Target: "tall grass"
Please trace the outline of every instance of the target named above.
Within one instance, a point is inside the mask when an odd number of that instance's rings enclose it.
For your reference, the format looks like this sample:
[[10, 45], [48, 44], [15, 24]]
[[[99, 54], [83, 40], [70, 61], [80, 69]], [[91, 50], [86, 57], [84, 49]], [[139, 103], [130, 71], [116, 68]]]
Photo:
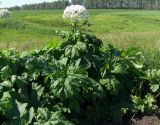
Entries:
[[[160, 50], [160, 11], [142, 10], [133, 10], [102, 9], [98, 10], [89, 10], [90, 16], [90, 21], [95, 24], [90, 27], [86, 27], [82, 29], [85, 32], [92, 34], [94, 34], [101, 39], [102, 39], [105, 44], [109, 44], [110, 43], [118, 47], [125, 48], [131, 46], [135, 46], [141, 49], [145, 53], [148, 58], [148, 63], [151, 59], [155, 60], [154, 64], [150, 62], [150, 66], [159, 65], [160, 59], [159, 48]], [[35, 11], [13, 11], [11, 17], [7, 19], [0, 19], [0, 49], [14, 48], [18, 50], [27, 50], [44, 47], [49, 41], [57, 41], [58, 37], [54, 34], [56, 30], [70, 30], [70, 24], [68, 20], [62, 18], [63, 10], [39, 10]]]

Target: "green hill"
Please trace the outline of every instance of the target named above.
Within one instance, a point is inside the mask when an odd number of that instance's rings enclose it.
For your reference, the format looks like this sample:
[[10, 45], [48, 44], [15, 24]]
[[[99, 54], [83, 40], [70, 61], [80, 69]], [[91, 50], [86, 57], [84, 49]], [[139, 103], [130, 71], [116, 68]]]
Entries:
[[[115, 10], [101, 9], [99, 10], [89, 10], [90, 16], [89, 20], [94, 24], [93, 26], [84, 28], [83, 31], [93, 34], [100, 38], [107, 43], [111, 43], [117, 46], [124, 47], [132, 46], [132, 45], [147, 49], [153, 49], [157, 48], [160, 44], [159, 40], [160, 38], [160, 11], [140, 10]], [[53, 41], [53, 39], [57, 42], [57, 36], [55, 35], [55, 31], [60, 30], [68, 30], [70, 27], [69, 21], [62, 18], [63, 10], [41, 10], [37, 11], [13, 11], [12, 17], [5, 19], [0, 19], [0, 48], [3, 49], [12, 47], [21, 50], [25, 50], [42, 47], [46, 45], [49, 41]]]

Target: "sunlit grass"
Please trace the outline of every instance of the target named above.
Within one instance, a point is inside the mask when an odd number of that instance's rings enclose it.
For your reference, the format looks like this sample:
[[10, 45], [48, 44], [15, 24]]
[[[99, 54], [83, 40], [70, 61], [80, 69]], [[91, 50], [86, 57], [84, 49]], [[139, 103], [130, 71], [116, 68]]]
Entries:
[[[90, 15], [89, 16], [89, 20], [94, 24], [90, 27], [84, 27], [82, 30], [87, 33], [96, 35], [99, 38], [103, 40], [104, 46], [108, 44], [112, 44], [117, 47], [125, 48], [132, 47], [132, 46], [137, 47], [146, 55], [148, 64], [154, 67], [155, 65], [160, 68], [160, 11], [144, 10], [131, 10], [109, 9], [101, 9], [97, 10], [89, 10]], [[38, 10], [36, 11], [13, 11], [11, 17], [7, 19], [0, 19], [0, 50], [8, 49], [13, 48], [20, 51], [29, 50], [37, 48], [42, 48], [47, 45], [50, 40], [50, 46], [56, 46], [59, 42], [59, 38], [55, 35], [55, 31], [70, 30], [70, 24], [69, 20], [62, 18], [63, 10]]]
[[[149, 50], [156, 49], [160, 44], [160, 11], [142, 10], [121, 10], [113, 9], [115, 10], [108, 9], [104, 10], [103, 9], [99, 10], [89, 10], [90, 16], [89, 20], [95, 25], [83, 28], [83, 31], [87, 32], [91, 34], [95, 34], [98, 37], [103, 40], [105, 44], [111, 43], [118, 47], [122, 47], [125, 48], [129, 46], [137, 46], [145, 50]], [[62, 18], [63, 10], [38, 10], [36, 11], [13, 11], [13, 14], [11, 18], [3, 20], [0, 20], [0, 48], [5, 49], [8, 44], [11, 46], [15, 43], [16, 49], [33, 49], [34, 47], [29, 45], [25, 48], [19, 47], [26, 43], [33, 44], [28, 41], [34, 41], [38, 44], [35, 48], [39, 47], [43, 47], [45, 45], [42, 43], [48, 43], [46, 42], [51, 41], [55, 38], [56, 40], [55, 30], [70, 30], [70, 24], [68, 20]]]

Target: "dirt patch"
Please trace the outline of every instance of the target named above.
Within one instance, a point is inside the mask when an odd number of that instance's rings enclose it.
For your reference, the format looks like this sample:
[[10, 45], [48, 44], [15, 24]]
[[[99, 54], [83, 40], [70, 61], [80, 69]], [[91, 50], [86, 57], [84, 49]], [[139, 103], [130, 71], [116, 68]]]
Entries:
[[[160, 125], [160, 116], [145, 116], [135, 119], [132, 121], [126, 119], [123, 124], [122, 122], [122, 125]], [[110, 122], [105, 122], [101, 125], [116, 125], [118, 124], [114, 124]]]
[[144, 116], [144, 117], [137, 119], [134, 120], [132, 124], [133, 125], [160, 125], [160, 118], [157, 116]]

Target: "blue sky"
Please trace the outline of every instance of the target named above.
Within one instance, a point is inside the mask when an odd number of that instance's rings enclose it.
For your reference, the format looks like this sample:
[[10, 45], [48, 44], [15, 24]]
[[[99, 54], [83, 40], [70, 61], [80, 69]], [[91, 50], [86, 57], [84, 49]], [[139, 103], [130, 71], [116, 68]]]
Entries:
[[36, 3], [45, 2], [43, 1], [48, 2], [52, 2], [56, 0], [0, 0], [1, 1], [0, 8], [6, 7], [10, 7], [13, 6], [18, 5], [18, 6], [26, 4]]

